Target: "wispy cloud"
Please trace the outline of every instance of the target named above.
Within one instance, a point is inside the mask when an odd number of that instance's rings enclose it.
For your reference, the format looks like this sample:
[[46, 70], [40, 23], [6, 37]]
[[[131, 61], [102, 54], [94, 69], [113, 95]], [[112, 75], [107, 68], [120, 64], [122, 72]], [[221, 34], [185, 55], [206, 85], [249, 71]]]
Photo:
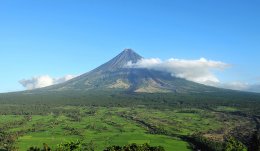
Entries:
[[27, 89], [30, 90], [38, 88], [40, 88], [48, 86], [55, 84], [57, 84], [62, 83], [71, 79], [77, 76], [73, 75], [66, 75], [62, 77], [58, 78], [54, 78], [48, 75], [41, 75], [43, 76], [39, 76], [33, 77], [29, 79], [23, 79], [18, 82]]
[[228, 89], [239, 90], [245, 91], [249, 90], [252, 85], [251, 85], [248, 83], [236, 81], [234, 82], [223, 83], [219, 83], [215, 85], [212, 86], [215, 86]]
[[217, 85], [212, 85], [214, 86], [222, 88], [230, 89], [235, 90], [247, 91], [252, 92], [256, 92], [260, 93], [260, 84], [258, 83], [251, 84], [251, 83], [242, 82], [236, 81], [236, 82], [220, 83], [215, 84]]
[[215, 73], [217, 71], [222, 71], [229, 67], [230, 67], [230, 65], [226, 63], [219, 61], [207, 60], [209, 59], [202, 58], [195, 60], [180, 59], [176, 59], [172, 58], [164, 61], [158, 58], [151, 58], [149, 59], [142, 59], [136, 63], [129, 62], [126, 66], [128, 67], [135, 68], [144, 68], [168, 72], [177, 77], [182, 78], [199, 83], [212, 86], [217, 87], [236, 90], [247, 91], [256, 92], [260, 92], [260, 84], [256, 83], [260, 81], [260, 77], [259, 77], [255, 80], [256, 82], [255, 84], [251, 84], [244, 82], [237, 81], [231, 82], [223, 82], [219, 79]]
[[260, 77], [256, 77], [255, 79], [259, 84], [260, 82]]
[[134, 64], [130, 62], [126, 65], [129, 67], [136, 68], [145, 68], [168, 72], [177, 77], [186, 79], [192, 81], [204, 84], [212, 84], [219, 83], [220, 81], [214, 73], [215, 70], [223, 70], [229, 66], [228, 64], [220, 61], [216, 61], [208, 60], [204, 58], [201, 58], [197, 60], [176, 59], [173, 58], [163, 61], [160, 59], [156, 58], [153, 58], [149, 59], [142, 59], [136, 63], [134, 63]]
[[247, 91], [256, 92], [260, 93], [260, 84], [252, 84], [254, 85], [250, 85], [250, 86], [247, 90]]

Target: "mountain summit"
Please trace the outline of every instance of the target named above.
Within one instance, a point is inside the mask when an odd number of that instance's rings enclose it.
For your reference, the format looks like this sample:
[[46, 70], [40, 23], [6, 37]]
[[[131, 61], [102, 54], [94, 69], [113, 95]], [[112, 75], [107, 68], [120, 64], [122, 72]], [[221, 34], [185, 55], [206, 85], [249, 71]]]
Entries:
[[45, 91], [71, 91], [69, 90], [78, 91], [105, 91], [130, 92], [161, 93], [184, 93], [193, 92], [197, 93], [204, 92], [211, 92], [217, 90], [217, 88], [215, 88], [203, 85], [172, 76], [170, 73], [159, 71], [152, 70], [144, 68], [132, 68], [125, 66], [130, 62], [135, 63], [143, 57], [138, 54], [131, 49], [125, 49], [118, 55], [106, 63], [102, 65], [91, 71], [81, 75], [71, 80], [61, 84], [55, 85], [40, 89], [36, 90]]
[[136, 63], [139, 60], [143, 58], [144, 57], [142, 57], [131, 49], [124, 49], [121, 53], [111, 60], [106, 63], [95, 69], [95, 71], [106, 71], [110, 70], [111, 71], [119, 69], [125, 67], [128, 62]]

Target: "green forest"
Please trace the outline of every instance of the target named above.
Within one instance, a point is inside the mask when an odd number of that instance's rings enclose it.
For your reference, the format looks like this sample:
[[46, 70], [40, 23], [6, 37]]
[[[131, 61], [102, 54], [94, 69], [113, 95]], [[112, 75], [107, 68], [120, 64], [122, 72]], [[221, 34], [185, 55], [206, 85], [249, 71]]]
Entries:
[[[259, 111], [260, 105], [257, 94], [250, 95], [252, 99], [245, 94], [241, 94], [240, 98], [222, 94], [217, 98], [215, 93], [207, 96], [201, 96], [197, 94], [189, 95], [159, 94], [119, 94], [109, 95], [102, 93], [104, 95], [95, 96], [92, 92], [92, 95], [85, 94], [85, 98], [80, 97], [61, 99], [63, 98], [53, 95], [53, 99], [39, 95], [37, 96], [22, 96], [11, 94], [1, 95], [0, 118], [0, 147], [3, 151], [50, 150], [74, 150], [117, 151], [130, 150], [137, 151], [142, 150], [189, 151], [193, 150], [214, 151], [258, 151], [260, 146], [259, 121], [260, 116]], [[23, 103], [18, 101], [23, 99]], [[9, 102], [6, 100], [13, 100]]]

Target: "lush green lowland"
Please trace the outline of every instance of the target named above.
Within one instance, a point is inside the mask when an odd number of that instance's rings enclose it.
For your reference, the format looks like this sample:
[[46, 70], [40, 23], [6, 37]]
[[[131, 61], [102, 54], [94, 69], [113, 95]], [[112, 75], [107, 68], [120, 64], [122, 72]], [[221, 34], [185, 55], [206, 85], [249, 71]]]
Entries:
[[[84, 99], [80, 98], [71, 98], [71, 101], [55, 99], [46, 101], [41, 97], [38, 97], [37, 103], [31, 103], [33, 98], [27, 97], [27, 101], [19, 102], [18, 99], [25, 99], [21, 96], [12, 95], [14, 101], [6, 102], [12, 97], [5, 95], [1, 95], [0, 118], [0, 145], [2, 149], [11, 150], [19, 150], [23, 151], [27, 150], [31, 147], [42, 147], [45, 143], [54, 150], [59, 144], [79, 141], [89, 145], [90, 150], [95, 150], [100, 151], [110, 146], [117, 145], [122, 146], [135, 143], [140, 145], [147, 143], [152, 146], [161, 146], [167, 151], [186, 151], [199, 149], [204, 150], [235, 150], [246, 150], [259, 150], [259, 134], [260, 102], [256, 99], [260, 96], [256, 94], [252, 94], [252, 99], [245, 100], [241, 97], [236, 101], [232, 100], [233, 97], [229, 96], [221, 99], [223, 101], [215, 100], [215, 95], [204, 97], [196, 94], [190, 95], [156, 94], [121, 94], [114, 95], [106, 98], [100, 95], [89, 97], [93, 102], [87, 101], [84, 104]], [[240, 95], [246, 97], [246, 93]], [[210, 102], [207, 99], [212, 98]], [[114, 97], [118, 99], [110, 99]]]

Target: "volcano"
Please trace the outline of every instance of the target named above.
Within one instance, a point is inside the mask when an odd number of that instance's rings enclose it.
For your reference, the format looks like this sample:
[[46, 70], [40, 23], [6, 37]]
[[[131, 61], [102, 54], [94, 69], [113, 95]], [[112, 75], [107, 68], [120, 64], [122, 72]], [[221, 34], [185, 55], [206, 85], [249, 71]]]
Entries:
[[161, 71], [153, 70], [145, 68], [135, 68], [128, 65], [130, 63], [138, 63], [138, 61], [144, 58], [130, 49], [125, 49], [118, 55], [109, 61], [90, 71], [68, 81], [63, 83], [37, 89], [10, 93], [0, 94], [0, 103], [15, 103], [22, 104], [26, 103], [33, 104], [37, 103], [42, 104], [48, 104], [99, 105], [104, 106], [111, 105], [115, 106], [122, 105], [126, 106], [141, 105], [157, 106], [166, 105], [166, 106], [179, 104], [183, 102], [199, 104], [199, 103], [204, 105], [213, 102], [224, 103], [233, 101], [260, 100], [260, 94], [230, 90], [212, 87], [190, 81], [176, 77], [170, 73]]
[[93, 90], [131, 92], [158, 93], [185, 93], [194, 92], [199, 93], [216, 91], [217, 88], [210, 87], [183, 79], [172, 76], [170, 73], [143, 68], [133, 68], [126, 65], [129, 63], [136, 63], [143, 58], [143, 57], [138, 54], [131, 49], [124, 49], [121, 53], [111, 60], [104, 64], [91, 71], [81, 75], [71, 80], [61, 84], [55, 85], [40, 89], [38, 90], [45, 91], [67, 91], [71, 90], [75, 91], [93, 91]]

